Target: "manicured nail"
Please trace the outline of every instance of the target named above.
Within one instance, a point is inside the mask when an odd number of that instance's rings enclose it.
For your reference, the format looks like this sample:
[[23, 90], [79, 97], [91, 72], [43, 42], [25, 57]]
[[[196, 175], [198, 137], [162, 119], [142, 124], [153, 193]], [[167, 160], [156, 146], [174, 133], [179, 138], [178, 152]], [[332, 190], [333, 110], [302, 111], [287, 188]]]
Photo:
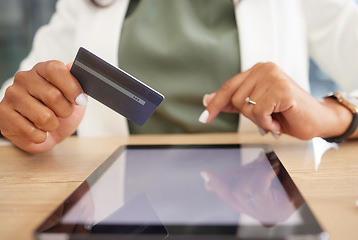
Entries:
[[210, 178], [208, 174], [206, 173], [208, 172], [202, 171], [201, 170], [200, 174], [202, 178], [205, 182], [209, 182], [210, 180]]
[[259, 127], [258, 128], [259, 132], [261, 136], [265, 136], [266, 134], [266, 132], [263, 128]]
[[208, 94], [205, 94], [203, 98], [203, 106], [206, 107], [207, 107], [207, 100]]
[[208, 110], [204, 110], [200, 116], [199, 118], [199, 122], [204, 123], [206, 123], [209, 116], [209, 114]]
[[279, 139], [280, 137], [280, 132], [278, 131], [271, 131], [271, 133], [274, 138]]
[[75, 100], [76, 103], [81, 106], [86, 106], [88, 102], [88, 100], [87, 96], [83, 93], [82, 93], [78, 95]]

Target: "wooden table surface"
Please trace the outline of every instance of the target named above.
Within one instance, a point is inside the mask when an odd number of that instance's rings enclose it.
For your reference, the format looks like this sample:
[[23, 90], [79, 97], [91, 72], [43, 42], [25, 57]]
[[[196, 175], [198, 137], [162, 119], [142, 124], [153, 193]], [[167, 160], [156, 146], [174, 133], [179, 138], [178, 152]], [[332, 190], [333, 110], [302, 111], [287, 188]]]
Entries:
[[30, 155], [12, 146], [0, 146], [0, 239], [15, 239], [28, 240], [33, 239], [33, 230], [92, 173], [115, 149], [124, 144], [172, 144], [239, 143], [266, 143], [271, 145], [291, 176], [322, 226], [330, 235], [332, 240], [343, 240], [358, 239], [358, 209], [355, 203], [358, 198], [358, 141], [350, 141], [339, 145], [329, 144], [320, 139], [315, 139], [311, 141], [302, 141], [283, 135], [278, 141], [269, 135], [263, 137], [253, 134], [197, 134], [193, 135], [138, 135], [127, 137], [95, 138], [87, 138], [71, 137], [58, 145], [52, 150], [44, 154]]

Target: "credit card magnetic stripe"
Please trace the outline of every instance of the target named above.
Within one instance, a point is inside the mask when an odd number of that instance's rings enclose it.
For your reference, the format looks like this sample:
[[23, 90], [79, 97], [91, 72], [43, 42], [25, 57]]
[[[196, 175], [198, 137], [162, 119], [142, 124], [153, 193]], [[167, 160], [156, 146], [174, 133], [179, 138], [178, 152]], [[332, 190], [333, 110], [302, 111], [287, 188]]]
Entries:
[[144, 105], [146, 102], [142, 99], [130, 92], [124, 88], [116, 84], [112, 81], [106, 77], [95, 71], [89, 67], [77, 60], [74, 64], [91, 74], [96, 77], [100, 80], [116, 89], [124, 94], [130, 98], [131, 98], [136, 101], [142, 105]]
[[165, 97], [155, 90], [140, 81], [122, 70], [108, 63], [84, 48], [80, 48], [71, 69], [71, 73], [78, 81], [82, 87], [85, 93], [114, 110], [135, 123], [142, 126], [153, 113]]

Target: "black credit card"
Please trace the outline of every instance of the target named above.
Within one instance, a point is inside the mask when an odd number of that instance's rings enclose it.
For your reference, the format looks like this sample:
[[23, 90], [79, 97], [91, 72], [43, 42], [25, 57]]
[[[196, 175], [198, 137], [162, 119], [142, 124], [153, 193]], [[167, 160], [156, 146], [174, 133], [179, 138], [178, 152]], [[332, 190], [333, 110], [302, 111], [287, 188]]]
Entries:
[[76, 78], [82, 87], [85, 93], [119, 113], [128, 119], [141, 126], [146, 122], [163, 100], [164, 96], [158, 92], [137, 79], [124, 71], [110, 64], [101, 58], [95, 55], [86, 49], [81, 47], [78, 52], [70, 71], [72, 75]]

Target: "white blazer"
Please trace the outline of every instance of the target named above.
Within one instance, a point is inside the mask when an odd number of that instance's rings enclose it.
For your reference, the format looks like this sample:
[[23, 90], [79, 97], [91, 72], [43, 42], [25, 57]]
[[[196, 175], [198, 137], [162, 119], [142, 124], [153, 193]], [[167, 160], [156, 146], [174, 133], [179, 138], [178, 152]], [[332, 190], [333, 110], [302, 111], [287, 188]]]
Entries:
[[[358, 8], [353, 0], [233, 0], [235, 10], [239, 36], [242, 70], [246, 70], [259, 62], [271, 61], [277, 64], [302, 87], [309, 91], [308, 71], [309, 73], [309, 55], [317, 62], [319, 66], [339, 84], [343, 90], [358, 89]], [[122, 25], [127, 9], [129, 0], [115, 0], [111, 6], [106, 8], [99, 8], [94, 6], [87, 0], [59, 0], [56, 11], [49, 24], [41, 28], [35, 36], [33, 47], [28, 57], [21, 63], [20, 70], [29, 70], [38, 62], [54, 59], [67, 63], [72, 62], [79, 47], [83, 46], [115, 65], [118, 65], [118, 49]], [[78, 134], [82, 136], [96, 136], [129, 135], [126, 119], [90, 98], [85, 115], [78, 129]], [[240, 131], [257, 130], [257, 128], [249, 124], [247, 119], [242, 117], [240, 121]], [[9, 79], [2, 89], [2, 97], [6, 86], [12, 83]]]

